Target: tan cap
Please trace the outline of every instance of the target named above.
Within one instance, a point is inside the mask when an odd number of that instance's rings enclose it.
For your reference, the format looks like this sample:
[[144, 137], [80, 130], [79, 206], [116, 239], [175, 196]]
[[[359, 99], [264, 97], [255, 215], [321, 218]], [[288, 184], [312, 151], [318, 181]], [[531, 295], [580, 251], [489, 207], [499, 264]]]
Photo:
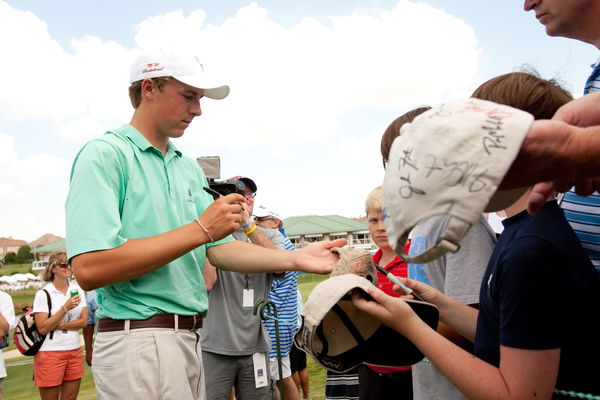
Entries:
[[339, 261], [333, 269], [329, 277], [334, 277], [339, 275], [351, 273], [365, 278], [376, 286], [378, 283], [378, 275], [371, 256], [369, 252], [363, 249], [332, 247], [331, 251], [339, 254]]
[[[295, 337], [296, 345], [309, 354], [323, 367], [334, 372], [345, 372], [362, 363], [379, 366], [396, 367], [414, 364], [422, 359], [423, 355], [414, 345], [398, 332], [382, 324], [372, 316], [357, 309], [351, 301], [351, 292], [356, 290], [366, 297], [368, 288], [374, 286], [368, 280], [353, 274], [345, 274], [330, 278], [318, 284], [311, 293], [302, 310], [303, 325]], [[439, 313], [437, 307], [428, 303], [410, 300], [405, 300], [422, 319], [433, 329], [437, 328]]]

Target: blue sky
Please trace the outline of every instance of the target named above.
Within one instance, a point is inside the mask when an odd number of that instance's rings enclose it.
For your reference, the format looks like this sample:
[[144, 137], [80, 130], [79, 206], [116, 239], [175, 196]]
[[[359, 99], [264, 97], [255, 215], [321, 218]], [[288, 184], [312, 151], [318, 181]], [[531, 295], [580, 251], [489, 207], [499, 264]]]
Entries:
[[132, 111], [126, 94], [129, 64], [140, 50], [166, 44], [199, 53], [206, 67], [231, 85], [231, 95], [223, 101], [206, 100], [202, 105], [204, 113], [175, 144], [188, 156], [221, 155], [222, 179], [238, 174], [253, 177], [259, 186], [258, 201], [286, 216], [312, 214], [337, 214], [349, 217], [364, 215], [364, 198], [383, 178], [378, 142], [385, 127], [397, 116], [421, 103], [434, 105], [453, 98], [468, 96], [479, 84], [496, 75], [518, 70], [525, 64], [535, 67], [545, 78], [557, 78], [577, 96], [581, 92], [591, 64], [598, 58], [598, 50], [590, 45], [566, 39], [548, 37], [532, 14], [523, 12], [521, 1], [430, 0], [421, 2], [377, 0], [351, 1], [173, 1], [0, 0], [0, 74], [4, 77], [0, 98], [0, 235], [31, 241], [48, 232], [64, 236], [64, 205], [71, 162], [85, 141], [129, 121]]

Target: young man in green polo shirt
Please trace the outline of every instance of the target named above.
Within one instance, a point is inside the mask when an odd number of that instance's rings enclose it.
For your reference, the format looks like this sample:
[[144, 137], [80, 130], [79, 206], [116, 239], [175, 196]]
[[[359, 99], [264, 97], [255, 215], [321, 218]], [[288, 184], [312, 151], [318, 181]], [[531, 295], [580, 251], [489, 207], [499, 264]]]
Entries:
[[66, 205], [68, 253], [78, 282], [86, 290], [97, 288], [98, 333], [94, 346], [93, 370], [98, 399], [202, 399], [206, 398], [199, 336], [197, 331], [208, 308], [207, 295], [203, 275], [205, 256], [215, 267], [243, 272], [266, 272], [288, 270], [329, 273], [338, 257], [328, 250], [332, 247], [345, 245], [344, 241], [322, 242], [295, 252], [271, 250], [234, 240], [228, 235], [243, 226], [248, 233], [255, 228], [243, 221], [242, 210], [247, 206], [243, 196], [234, 193], [214, 201], [202, 188], [208, 184], [203, 172], [195, 161], [182, 155], [169, 139], [180, 137], [195, 117], [201, 115], [200, 101], [203, 97], [222, 99], [228, 95], [229, 87], [212, 84], [198, 57], [178, 55], [166, 49], [159, 52], [143, 54], [131, 67], [130, 99], [135, 109], [131, 122], [87, 143], [75, 158], [71, 174], [71, 185]]

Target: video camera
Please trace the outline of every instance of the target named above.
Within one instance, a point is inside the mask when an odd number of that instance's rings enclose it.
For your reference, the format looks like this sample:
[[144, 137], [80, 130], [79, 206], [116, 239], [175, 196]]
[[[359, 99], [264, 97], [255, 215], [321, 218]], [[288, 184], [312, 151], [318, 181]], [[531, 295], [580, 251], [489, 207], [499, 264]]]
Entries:
[[218, 197], [227, 195], [233, 193], [237, 193], [243, 195], [245, 191], [245, 184], [239, 180], [229, 180], [219, 181], [216, 179], [220, 179], [220, 160], [219, 156], [206, 156], [202, 157], [198, 157], [197, 161], [202, 169], [209, 183], [210, 188], [220, 195], [212, 194], [215, 201]]

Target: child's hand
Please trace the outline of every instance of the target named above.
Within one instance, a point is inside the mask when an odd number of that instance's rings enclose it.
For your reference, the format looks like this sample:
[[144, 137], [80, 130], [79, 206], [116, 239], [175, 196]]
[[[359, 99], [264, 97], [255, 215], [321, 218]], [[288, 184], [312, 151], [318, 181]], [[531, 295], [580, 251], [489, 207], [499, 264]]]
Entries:
[[[423, 299], [423, 300], [433, 304], [439, 307], [445, 303], [445, 295], [438, 290], [424, 283], [414, 280], [406, 278], [398, 278], [402, 280], [405, 285], [411, 289]], [[394, 284], [393, 291], [401, 295], [406, 295], [406, 292], [400, 287]], [[405, 296], [405, 297], [410, 299], [414, 299], [411, 295]]]
[[419, 318], [413, 311], [411, 307], [407, 305], [403, 299], [391, 297], [376, 287], [371, 287], [367, 293], [373, 298], [370, 300], [356, 291], [352, 292], [352, 303], [360, 310], [366, 312], [372, 315], [384, 324], [402, 333], [407, 329], [414, 317]]

